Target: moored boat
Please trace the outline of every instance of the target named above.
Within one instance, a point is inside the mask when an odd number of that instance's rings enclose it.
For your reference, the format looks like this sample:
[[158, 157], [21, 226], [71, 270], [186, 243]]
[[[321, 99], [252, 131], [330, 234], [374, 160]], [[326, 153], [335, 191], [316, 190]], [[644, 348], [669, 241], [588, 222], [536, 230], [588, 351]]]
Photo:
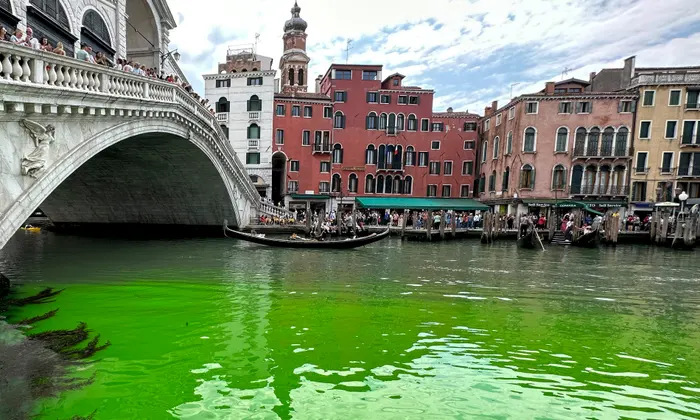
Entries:
[[531, 249], [535, 249], [538, 245], [538, 239], [536, 236], [536, 232], [534, 229], [530, 229], [527, 233], [519, 236], [516, 243], [519, 248]]
[[572, 246], [582, 247], [589, 248], [594, 248], [598, 246], [600, 241], [600, 233], [599, 229], [595, 229], [582, 235], [574, 239], [571, 243]]

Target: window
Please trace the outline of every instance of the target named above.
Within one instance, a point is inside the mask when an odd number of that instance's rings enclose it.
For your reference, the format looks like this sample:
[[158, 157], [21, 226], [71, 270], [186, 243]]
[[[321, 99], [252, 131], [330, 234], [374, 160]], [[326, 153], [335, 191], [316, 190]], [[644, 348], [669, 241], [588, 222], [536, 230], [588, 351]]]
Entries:
[[490, 130], [490, 119], [488, 119], [484, 121], [484, 130], [485, 132]]
[[252, 124], [248, 127], [247, 132], [247, 138], [250, 139], [260, 139], [260, 129], [258, 125], [256, 124]]
[[465, 122], [464, 125], [463, 131], [476, 131], [477, 129], [477, 123], [475, 122]]
[[437, 195], [437, 185], [428, 185], [427, 188], [427, 194], [426, 192], [427, 197], [436, 197]]
[[443, 163], [443, 174], [447, 176], [451, 176], [453, 171], [452, 169], [453, 163], [450, 161], [446, 161], [444, 162]]
[[292, 108], [291, 116], [294, 117], [299, 117], [301, 114], [301, 109], [299, 105], [293, 105]]
[[674, 152], [663, 152], [662, 159], [662, 165], [660, 169], [661, 174], [662, 173], [671, 173], [673, 169], [672, 166]]
[[619, 108], [618, 112], [621, 113], [630, 113], [634, 112], [634, 102], [629, 100], [621, 100], [619, 104]]
[[366, 155], [365, 164], [368, 165], [373, 165], [377, 163], [377, 152], [374, 145], [369, 145], [366, 150]]
[[304, 106], [304, 117], [307, 118], [311, 118], [312, 116], [312, 107], [310, 106]]
[[475, 142], [473, 141], [464, 141], [464, 145], [463, 149], [466, 150], [473, 150], [475, 147]]
[[564, 127], [558, 128], [555, 148], [555, 152], [566, 152], [568, 143], [568, 129]]
[[655, 101], [655, 91], [653, 90], [645, 90], [643, 96], [643, 106], [653, 106]]
[[308, 130], [304, 130], [302, 133], [302, 146], [310, 146], [310, 131]]
[[502, 114], [498, 114], [496, 117], [496, 126], [500, 126], [502, 121]]
[[378, 96], [377, 92], [367, 92], [367, 99], [366, 97], [367, 103], [377, 103], [378, 101], [377, 95]]
[[688, 88], [686, 103], [686, 108], [689, 109], [697, 109], [700, 107], [700, 103], [699, 99], [700, 95], [700, 89], [696, 88]]
[[631, 201], [646, 201], [646, 192], [647, 182], [632, 182], [632, 194]]
[[451, 195], [451, 185], [443, 185], [442, 188], [442, 197], [450, 197]]
[[332, 159], [332, 163], [337, 164], [339, 164], [343, 162], [343, 153], [342, 146], [339, 144], [335, 144], [333, 147]]
[[470, 196], [470, 186], [468, 185], [461, 185], [460, 190], [460, 197], [465, 198]]
[[323, 173], [329, 173], [330, 171], [331, 165], [330, 161], [321, 161], [320, 164], [320, 172]]
[[506, 153], [506, 155], [511, 155], [512, 153], [513, 138], [513, 134], [512, 131], [510, 131], [507, 136]]
[[683, 130], [681, 141], [681, 145], [699, 145], [699, 140], [698, 131], [700, 128], [700, 121], [687, 120], [684, 121]]
[[407, 96], [403, 95], [399, 95], [398, 98], [397, 103], [401, 105], [403, 105], [407, 104], [408, 99]]
[[572, 112], [572, 103], [570, 102], [560, 102], [559, 105], [559, 114], [571, 114]]
[[260, 153], [256, 152], [248, 152], [250, 153], [246, 153], [246, 164], [260, 164]]
[[362, 80], [377, 80], [378, 74], [378, 72], [377, 71], [373, 71], [363, 70], [362, 73]]
[[635, 167], [635, 172], [638, 173], [646, 173], [647, 171], [647, 160], [648, 152], [637, 152]]
[[402, 131], [405, 129], [405, 116], [401, 113], [397, 115], [396, 124], [396, 126], [397, 130]]
[[397, 78], [394, 78], [392, 81], [393, 86], [399, 86], [400, 82], [401, 81]]
[[277, 104], [276, 107], [276, 115], [279, 116], [284, 116], [285, 114], [285, 105], [281, 104]]
[[350, 174], [348, 181], [348, 188], [349, 192], [353, 193], [357, 193], [358, 187], [358, 178], [356, 174]]
[[366, 194], [370, 194], [374, 193], [375, 189], [375, 180], [373, 176], [374, 175], [368, 174], [366, 175], [365, 184], [365, 192]]
[[607, 157], [613, 156], [613, 143], [615, 135], [615, 130], [611, 127], [606, 127], [603, 132], [601, 145], [600, 156]]
[[375, 189], [376, 193], [380, 194], [384, 193], [384, 177], [383, 175], [379, 175], [376, 179], [376, 185]]
[[387, 126], [388, 130], [387, 129], [387, 134], [395, 135], [396, 133], [396, 116], [394, 113], [390, 113], [388, 117], [388, 122]]
[[616, 136], [615, 149], [615, 156], [627, 156], [627, 139], [629, 131], [626, 127], [619, 128]]
[[347, 92], [341, 91], [336, 91], [334, 95], [334, 98], [335, 102], [346, 102], [347, 100]]
[[289, 193], [293, 193], [298, 192], [298, 181], [288, 181], [288, 191]]
[[582, 89], [580, 88], [570, 88], [567, 90], [571, 93], [578, 93], [582, 92]]
[[502, 181], [502, 191], [504, 192], [508, 191], [509, 184], [509, 180], [510, 168], [508, 167], [507, 166], [503, 174]]
[[370, 130], [374, 130], [377, 129], [378, 118], [376, 113], [374, 112], [370, 112], [366, 118], [366, 129]]
[[640, 121], [640, 131], [639, 138], [642, 139], [650, 139], [651, 131], [651, 121]]
[[250, 86], [259, 86], [263, 85], [263, 78], [261, 77], [251, 77], [247, 78], [247, 85]]
[[379, 122], [378, 127], [380, 130], [386, 130], [387, 124], [387, 114], [383, 113], [382, 113], [379, 118]]
[[221, 97], [216, 103], [216, 112], [221, 113], [226, 113], [230, 112], [230, 103], [225, 97]]
[[677, 136], [677, 126], [678, 122], [669, 120], [670, 121], [666, 121], [666, 125], [665, 136], [666, 139], [675, 139]]
[[404, 180], [403, 192], [404, 194], [411, 195], [412, 193], [412, 178], [411, 176], [407, 176]]
[[342, 80], [351, 80], [351, 70], [344, 70], [336, 69], [335, 72], [335, 79]]
[[276, 144], [279, 145], [283, 145], [284, 143], [284, 130], [281, 129], [277, 129], [276, 132]]
[[577, 102], [577, 113], [580, 114], [588, 114], [592, 112], [592, 102], [588, 101], [580, 101], [582, 102]]
[[534, 189], [535, 185], [535, 170], [531, 165], [527, 164], [521, 168], [520, 181], [520, 189]]
[[440, 162], [438, 161], [431, 161], [430, 163], [429, 170], [429, 174], [434, 175], [439, 175], [440, 173]]
[[409, 104], [412, 105], [418, 105], [419, 103], [419, 97], [417, 96], [410, 96], [409, 99]]
[[257, 95], [252, 95], [248, 101], [247, 102], [247, 111], [251, 112], [252, 111], [261, 111], [262, 109], [262, 102]]
[[290, 163], [290, 172], [298, 172], [300, 164], [298, 160], [291, 160]]
[[416, 153], [413, 147], [412, 146], [408, 146], [406, 150], [405, 157], [405, 166], [413, 166], [415, 161]]
[[341, 179], [340, 175], [336, 173], [337, 174], [333, 174], [331, 181], [331, 191], [334, 192], [340, 192], [341, 190]]
[[481, 163], [485, 163], [487, 159], [488, 142], [484, 142], [483, 145], [481, 160]]
[[669, 101], [668, 105], [671, 106], [680, 106], [681, 98], [681, 90], [670, 90], [669, 93]]
[[564, 88], [555, 88], [554, 91], [555, 95], [556, 94], [566, 93], [567, 90]]
[[554, 167], [553, 172], [552, 179], [552, 183], [551, 190], [564, 190], [566, 182], [566, 170], [563, 165], [559, 164]]
[[381, 95], [380, 98], [380, 103], [383, 104], [390, 104], [391, 102], [391, 97], [388, 95]]
[[515, 107], [510, 107], [508, 111], [508, 119], [511, 120], [514, 118], [515, 112]]
[[439, 150], [440, 148], [440, 141], [435, 140], [437, 141], [431, 141], [431, 150]]
[[326, 193], [330, 192], [330, 187], [329, 182], [325, 181], [319, 183], [319, 192], [322, 193]]
[[696, 177], [700, 176], [700, 152], [689, 153], [691, 152], [684, 152], [680, 153], [678, 173], [678, 176], [691, 176]]
[[500, 139], [497, 135], [494, 139], [494, 143], [492, 157], [493, 159], [497, 159], [499, 154], [500, 140]]
[[473, 175], [473, 161], [463, 161], [462, 166], [462, 175]]
[[418, 166], [420, 167], [424, 167], [428, 166], [429, 153], [427, 152], [419, 152], [418, 155]]
[[345, 128], [345, 116], [339, 111], [338, 110], [335, 114], [334, 121], [334, 128], [341, 128], [339, 129]]
[[496, 173], [494, 170], [491, 175], [489, 177], [489, 186], [488, 188], [489, 192], [492, 192], [496, 190]]
[[417, 129], [417, 119], [415, 115], [414, 114], [410, 114], [408, 117], [407, 128], [408, 131], [416, 131]]
[[224, 80], [216, 80], [216, 88], [229, 87], [231, 86], [231, 81], [230, 79], [226, 79]]
[[328, 119], [332, 118], [332, 107], [328, 106], [324, 107], [324, 115], [323, 113], [324, 118], [328, 118]]
[[529, 102], [527, 103], [526, 112], [528, 114], [537, 114], [538, 112], [538, 102]]
[[530, 153], [534, 153], [536, 149], [536, 131], [533, 127], [528, 127], [525, 131], [524, 135], [523, 152]]
[[439, 123], [432, 123], [431, 126], [431, 131], [436, 132], [442, 132], [444, 127], [444, 124], [441, 122], [437, 122]]
[[425, 132], [429, 131], [429, 120], [427, 119], [421, 119], [421, 131]]

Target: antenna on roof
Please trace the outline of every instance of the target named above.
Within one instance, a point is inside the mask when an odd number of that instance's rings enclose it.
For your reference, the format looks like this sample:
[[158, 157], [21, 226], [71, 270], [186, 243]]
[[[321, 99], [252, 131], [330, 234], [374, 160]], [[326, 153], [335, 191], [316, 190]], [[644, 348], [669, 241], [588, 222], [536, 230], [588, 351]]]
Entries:
[[346, 41], [346, 45], [345, 54], [346, 55], [345, 59], [346, 65], [348, 62], [349, 54], [349, 50], [353, 48], [351, 47], [352, 39], [349, 39]]
[[513, 97], [513, 87], [518, 85], [521, 83], [517, 82], [519, 83], [514, 83], [510, 85], [510, 99], [514, 98]]
[[260, 35], [260, 33], [255, 33], [255, 40], [254, 44], [253, 53], [254, 59], [256, 59], [257, 47], [259, 41]]
[[564, 70], [562, 72], [562, 80], [564, 80], [564, 77], [569, 74], [569, 71], [574, 70], [565, 66]]

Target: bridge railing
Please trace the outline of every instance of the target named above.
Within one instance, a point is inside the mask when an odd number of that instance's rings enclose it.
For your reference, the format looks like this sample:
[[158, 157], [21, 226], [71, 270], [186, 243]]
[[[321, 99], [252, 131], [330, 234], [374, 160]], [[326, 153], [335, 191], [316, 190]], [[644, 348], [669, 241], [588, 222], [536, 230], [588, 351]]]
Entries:
[[74, 90], [110, 97], [119, 97], [177, 105], [184, 109], [192, 120], [210, 131], [211, 135], [219, 140], [210, 144], [212, 150], [237, 179], [239, 186], [255, 208], [260, 209], [260, 197], [249, 178], [242, 163], [212, 113], [182, 87], [176, 84], [115, 69], [63, 56], [5, 42], [0, 42], [0, 83], [40, 85], [52, 90]]

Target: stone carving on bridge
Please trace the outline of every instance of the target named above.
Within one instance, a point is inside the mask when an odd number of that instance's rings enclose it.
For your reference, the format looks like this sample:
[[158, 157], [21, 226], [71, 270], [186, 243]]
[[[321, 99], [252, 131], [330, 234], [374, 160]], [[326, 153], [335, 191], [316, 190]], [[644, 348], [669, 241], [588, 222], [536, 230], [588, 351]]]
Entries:
[[22, 119], [19, 124], [26, 129], [34, 141], [35, 149], [23, 159], [21, 165], [22, 174], [37, 178], [43, 171], [48, 161], [50, 145], [55, 142], [55, 127], [50, 124], [43, 126], [36, 122], [26, 119]]

